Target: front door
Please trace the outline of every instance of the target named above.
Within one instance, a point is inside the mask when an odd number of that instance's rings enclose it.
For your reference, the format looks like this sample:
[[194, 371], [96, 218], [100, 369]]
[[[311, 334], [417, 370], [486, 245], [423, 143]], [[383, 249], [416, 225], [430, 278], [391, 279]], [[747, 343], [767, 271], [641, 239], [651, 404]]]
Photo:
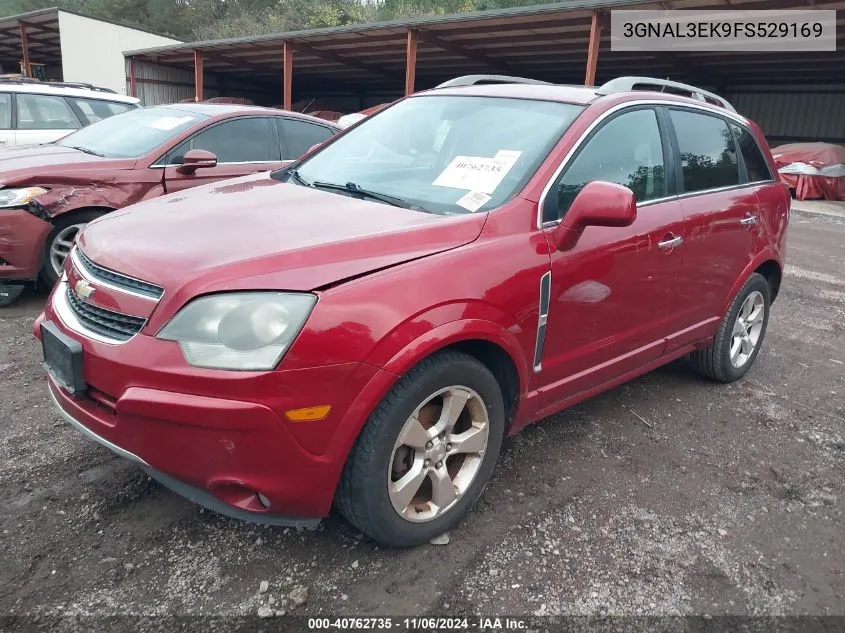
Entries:
[[[282, 165], [276, 129], [269, 117], [239, 117], [219, 123], [199, 132], [169, 152], [166, 159], [165, 176], [165, 189], [169, 193], [220, 180], [277, 169]], [[186, 152], [192, 149], [200, 149], [212, 152], [217, 158], [217, 167], [201, 168], [191, 173], [184, 174], [179, 172], [178, 168]]]
[[540, 406], [545, 408], [599, 386], [655, 360], [664, 353], [666, 337], [685, 326], [688, 311], [677, 301], [677, 279], [683, 263], [686, 228], [682, 207], [674, 195], [673, 180], [667, 176], [671, 153], [653, 108], [643, 107], [621, 111], [601, 124], [582, 145], [549, 192], [544, 205], [544, 225], [550, 245], [555, 224], [562, 218], [584, 184], [598, 179], [624, 185], [634, 190], [638, 203], [637, 220], [625, 228], [587, 227], [574, 249], [562, 252], [552, 247], [550, 297], [545, 339], [539, 364], [535, 367], [536, 383], [541, 391]]

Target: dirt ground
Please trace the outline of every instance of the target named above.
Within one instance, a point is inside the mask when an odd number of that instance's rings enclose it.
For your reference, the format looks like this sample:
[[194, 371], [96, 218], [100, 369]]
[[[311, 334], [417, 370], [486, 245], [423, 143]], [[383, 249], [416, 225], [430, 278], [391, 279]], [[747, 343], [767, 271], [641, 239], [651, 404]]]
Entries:
[[29, 329], [44, 300], [32, 294], [0, 314], [0, 615], [121, 614], [169, 614], [266, 615], [272, 613], [352, 615], [487, 614], [659, 615], [676, 614], [845, 614], [845, 223], [845, 218], [795, 213], [789, 232], [789, 265], [761, 355], [746, 379], [729, 386], [708, 383], [679, 362], [536, 424], [506, 442], [496, 472], [481, 501], [444, 546], [425, 546], [411, 551], [386, 551], [363, 538], [339, 518], [329, 518], [314, 532], [249, 525], [205, 511], [176, 496], [62, 422], [48, 403], [38, 346]]

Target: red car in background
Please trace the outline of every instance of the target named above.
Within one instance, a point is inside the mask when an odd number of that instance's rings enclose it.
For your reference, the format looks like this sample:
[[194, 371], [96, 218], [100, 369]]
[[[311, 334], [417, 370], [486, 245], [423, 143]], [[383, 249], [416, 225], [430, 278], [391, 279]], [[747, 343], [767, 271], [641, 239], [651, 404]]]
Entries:
[[[0, 150], [0, 283], [39, 280], [50, 286], [56, 282], [78, 231], [94, 218], [137, 202], [209, 182], [275, 169], [338, 133], [341, 128], [324, 120], [295, 113], [251, 106], [206, 104], [179, 104], [141, 109], [108, 118], [49, 144]], [[6, 285], [6, 303], [23, 287]]]
[[[232, 516], [275, 524], [312, 525], [335, 507], [371, 539], [397, 547], [423, 543], [454, 526], [478, 499], [493, 471], [503, 439], [535, 421], [688, 354], [699, 372], [715, 381], [734, 382], [750, 370], [763, 344], [771, 304], [780, 287], [790, 203], [761, 130], [716, 96], [691, 88], [692, 99], [665, 92], [633, 90], [640, 78], [621, 78], [600, 88], [535, 85], [454, 86], [413, 95], [368, 118], [287, 168], [197, 188], [184, 194], [144, 202], [94, 222], [83, 231], [34, 331], [42, 341], [49, 394], [68, 423], [192, 500]], [[678, 90], [683, 85], [651, 78], [644, 83]]]

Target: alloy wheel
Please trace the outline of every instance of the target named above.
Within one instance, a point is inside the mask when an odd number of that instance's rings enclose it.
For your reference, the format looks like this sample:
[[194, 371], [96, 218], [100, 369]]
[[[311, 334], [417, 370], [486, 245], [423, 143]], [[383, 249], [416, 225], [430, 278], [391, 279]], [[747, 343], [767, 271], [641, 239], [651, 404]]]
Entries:
[[426, 522], [443, 515], [465, 494], [480, 470], [488, 443], [490, 427], [486, 406], [478, 393], [464, 386], [451, 386], [440, 390], [426, 398], [405, 423], [394, 446], [387, 475], [388, 492], [392, 506], [401, 517], [412, 522]]
[[732, 365], [737, 368], [743, 367], [752, 356], [760, 340], [765, 316], [765, 303], [763, 295], [757, 290], [749, 294], [744, 301], [737, 315], [732, 331], [730, 349], [730, 360]]

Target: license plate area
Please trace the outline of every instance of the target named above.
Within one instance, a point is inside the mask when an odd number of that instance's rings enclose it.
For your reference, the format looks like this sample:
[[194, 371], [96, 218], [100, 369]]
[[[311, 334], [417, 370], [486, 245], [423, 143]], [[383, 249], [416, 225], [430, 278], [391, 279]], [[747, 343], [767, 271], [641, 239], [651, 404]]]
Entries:
[[56, 382], [71, 393], [83, 393], [88, 387], [83, 378], [83, 351], [81, 343], [65, 335], [50, 320], [41, 324], [41, 335], [42, 349], [44, 361], [43, 365]]

